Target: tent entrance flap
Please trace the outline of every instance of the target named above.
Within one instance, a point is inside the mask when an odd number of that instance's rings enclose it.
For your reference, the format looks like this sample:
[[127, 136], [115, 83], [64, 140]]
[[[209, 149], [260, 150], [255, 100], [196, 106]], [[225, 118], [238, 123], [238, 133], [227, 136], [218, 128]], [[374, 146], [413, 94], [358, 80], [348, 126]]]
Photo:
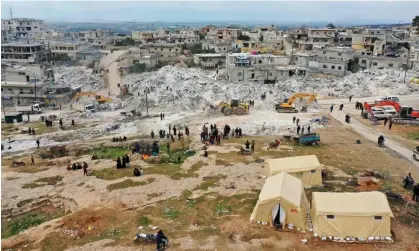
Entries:
[[285, 222], [286, 213], [283, 207], [282, 207], [279, 203], [275, 205], [275, 206], [272, 210], [272, 220], [275, 226], [277, 224], [283, 225]]

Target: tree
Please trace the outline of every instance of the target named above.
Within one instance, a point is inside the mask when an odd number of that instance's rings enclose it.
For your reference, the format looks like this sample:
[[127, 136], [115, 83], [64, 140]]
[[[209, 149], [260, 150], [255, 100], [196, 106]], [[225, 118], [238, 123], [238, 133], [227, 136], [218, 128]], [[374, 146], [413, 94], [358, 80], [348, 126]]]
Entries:
[[419, 16], [415, 16], [415, 18], [413, 18], [412, 23], [413, 26], [415, 26], [419, 27]]
[[335, 26], [331, 23], [329, 23], [329, 25], [328, 23], [326, 27], [331, 29], [335, 29]]
[[205, 39], [205, 35], [201, 33], [199, 34], [200, 40], [204, 40]]
[[259, 40], [261, 41], [259, 42], [263, 42], [264, 38], [262, 34]]
[[249, 41], [250, 39], [250, 37], [249, 36], [240, 34], [237, 38], [239, 40]]

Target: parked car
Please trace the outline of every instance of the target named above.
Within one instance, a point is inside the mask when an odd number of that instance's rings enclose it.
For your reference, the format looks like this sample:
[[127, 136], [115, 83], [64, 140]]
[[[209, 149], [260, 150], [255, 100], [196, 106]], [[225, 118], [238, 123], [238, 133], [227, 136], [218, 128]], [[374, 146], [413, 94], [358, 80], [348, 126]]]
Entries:
[[[378, 120], [383, 120], [389, 116], [389, 114], [387, 114], [382, 110], [375, 110], [377, 111], [373, 111], [374, 117], [375, 118]], [[368, 114], [368, 118], [371, 119], [371, 114]]]
[[375, 103], [388, 100], [391, 100], [396, 102], [400, 102], [399, 98], [396, 96], [384, 96], [386, 97], [382, 97], [376, 100], [375, 99]]
[[389, 115], [395, 115], [397, 114], [397, 110], [392, 106], [382, 106], [384, 112]]

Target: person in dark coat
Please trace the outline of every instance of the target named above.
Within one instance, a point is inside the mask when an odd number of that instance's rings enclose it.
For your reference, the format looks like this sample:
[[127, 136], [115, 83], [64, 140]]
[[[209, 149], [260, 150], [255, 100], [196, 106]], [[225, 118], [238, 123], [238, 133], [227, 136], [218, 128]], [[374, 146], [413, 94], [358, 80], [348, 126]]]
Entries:
[[385, 127], [388, 121], [388, 118], [386, 117], [385, 116], [384, 123], [384, 125]]
[[419, 202], [419, 184], [416, 184], [413, 188], [413, 195], [412, 200], [418, 202]]
[[241, 139], [242, 135], [242, 130], [243, 129], [239, 128], [239, 136]]
[[393, 120], [391, 119], [390, 118], [389, 125], [389, 129], [390, 131], [393, 123]]
[[122, 158], [122, 168], [126, 168], [126, 160], [124, 156]]
[[299, 124], [297, 127], [297, 134], [299, 135], [301, 127], [300, 126]]
[[173, 128], [174, 135], [176, 135], [176, 130], [177, 130], [175, 126]]
[[256, 141], [252, 140], [251, 145], [251, 151], [254, 152], [255, 150], [255, 142]]
[[295, 123], [296, 119], [295, 115], [293, 118], [293, 125]]
[[167, 238], [163, 233], [163, 231], [161, 230], [159, 230], [156, 237], [157, 250], [160, 250], [160, 247], [162, 244], [165, 245], [165, 241]]
[[116, 161], [116, 168], [118, 169], [122, 168], [121, 159], [119, 156]]
[[298, 117], [296, 120], [296, 124], [298, 127], [300, 120]]
[[73, 126], [74, 128], [75, 124], [74, 119], [72, 119], [71, 126]]
[[29, 131], [29, 135], [33, 134], [32, 133], [30, 126], [28, 130]]
[[127, 139], [127, 137], [125, 135], [123, 138], [123, 141], [126, 141]]
[[130, 159], [128, 155], [125, 155], [125, 162], [127, 167], [130, 167]]
[[154, 139], [154, 131], [152, 131], [151, 134], [151, 138]]
[[310, 132], [311, 126], [309, 125], [307, 129], [308, 129], [308, 134], [310, 134]]
[[36, 140], [37, 148], [41, 147], [40, 146], [40, 144], [39, 140]]
[[250, 142], [248, 141], [245, 142], [246, 149], [250, 149]]
[[141, 176], [141, 174], [140, 170], [136, 167], [135, 166], [133, 173], [133, 175], [139, 177], [137, 176]]
[[330, 111], [332, 114], [334, 106], [332, 104], [330, 107]]
[[59, 121], [60, 127], [61, 129], [63, 127], [63, 123], [61, 118]]

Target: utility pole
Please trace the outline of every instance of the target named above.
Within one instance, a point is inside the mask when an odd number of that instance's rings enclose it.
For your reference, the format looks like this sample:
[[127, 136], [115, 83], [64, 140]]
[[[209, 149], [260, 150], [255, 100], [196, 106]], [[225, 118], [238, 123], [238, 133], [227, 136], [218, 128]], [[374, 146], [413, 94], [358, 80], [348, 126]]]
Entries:
[[34, 85], [35, 89], [34, 91], [35, 97], [35, 102], [37, 100], [36, 87], [37, 80], [35, 76], [35, 81]]

